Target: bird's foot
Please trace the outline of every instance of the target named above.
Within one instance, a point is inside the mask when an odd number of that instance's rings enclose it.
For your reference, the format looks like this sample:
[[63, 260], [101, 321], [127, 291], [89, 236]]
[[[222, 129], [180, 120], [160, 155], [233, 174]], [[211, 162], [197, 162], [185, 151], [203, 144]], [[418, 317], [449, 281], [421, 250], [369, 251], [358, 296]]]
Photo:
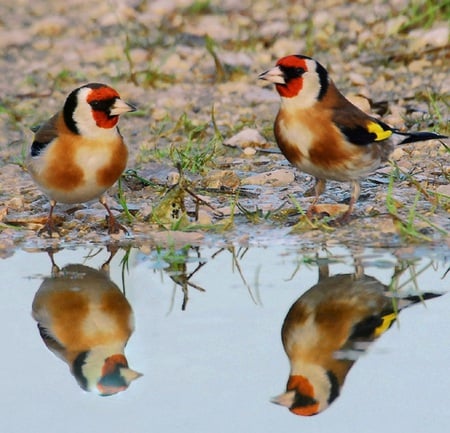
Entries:
[[54, 234], [55, 234], [60, 237], [60, 232], [58, 228], [56, 226], [52, 217], [47, 220], [42, 228], [38, 230], [37, 234], [39, 235], [37, 236], [47, 235], [52, 238]]
[[119, 231], [123, 231], [126, 235], [130, 235], [130, 230], [116, 220], [118, 219], [116, 219], [111, 213], [105, 217], [108, 225], [108, 233], [111, 234], [116, 234], [121, 232]]
[[329, 226], [334, 227], [341, 227], [346, 225], [355, 217], [350, 214], [351, 213], [346, 212], [341, 216], [329, 221], [328, 224]]

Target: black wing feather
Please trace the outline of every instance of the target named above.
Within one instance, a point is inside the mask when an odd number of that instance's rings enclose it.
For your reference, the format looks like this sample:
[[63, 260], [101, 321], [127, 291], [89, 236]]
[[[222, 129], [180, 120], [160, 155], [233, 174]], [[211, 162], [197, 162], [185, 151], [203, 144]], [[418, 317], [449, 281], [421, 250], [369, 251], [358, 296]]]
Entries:
[[341, 126], [340, 129], [350, 143], [357, 145], [367, 145], [374, 142], [376, 138], [376, 134], [370, 132], [364, 127], [359, 125], [355, 127], [351, 127]]
[[[345, 125], [341, 124], [337, 124], [342, 133], [346, 136], [347, 140], [353, 144], [358, 145], [369, 145], [377, 140], [377, 136], [374, 132], [370, 132], [365, 124], [358, 124], [350, 126]], [[381, 121], [377, 119], [369, 117], [369, 123], [375, 123], [379, 125], [384, 131], [390, 131], [394, 132], [393, 128]]]
[[49, 143], [57, 137], [56, 124], [59, 114], [56, 114], [50, 119], [45, 123], [39, 127], [35, 134], [34, 140], [31, 146], [31, 156], [34, 157], [38, 156], [47, 146]]

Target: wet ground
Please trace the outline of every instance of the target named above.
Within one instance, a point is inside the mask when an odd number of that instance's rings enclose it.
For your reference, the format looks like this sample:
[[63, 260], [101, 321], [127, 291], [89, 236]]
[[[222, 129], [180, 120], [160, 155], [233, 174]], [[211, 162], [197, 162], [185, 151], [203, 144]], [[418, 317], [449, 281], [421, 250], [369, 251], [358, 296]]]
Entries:
[[[49, 205], [22, 167], [33, 136], [30, 127], [47, 119], [60, 108], [70, 90], [89, 81], [104, 81], [116, 88], [124, 99], [136, 105], [140, 110], [121, 119], [120, 128], [130, 151], [128, 170], [119, 190], [116, 184], [110, 191], [110, 205], [137, 238], [150, 239], [160, 236], [161, 225], [207, 234], [222, 232], [224, 237], [239, 238], [241, 234], [293, 226], [299, 219], [299, 210], [308, 208], [313, 178], [292, 168], [277, 151], [271, 127], [280, 101], [274, 89], [257, 80], [258, 74], [272, 66], [279, 57], [293, 53], [312, 55], [325, 65], [343, 93], [371, 112], [399, 129], [430, 130], [448, 135], [450, 81], [448, 77], [448, 5], [428, 9], [424, 6], [413, 7], [408, 1], [374, 2], [368, 15], [366, 3], [330, 1], [320, 5], [307, 1], [296, 4], [277, 2], [192, 2], [184, 0], [155, 2], [123, 1], [94, 4], [83, 0], [60, 2], [39, 0], [32, 3], [19, 1], [20, 7], [1, 5], [0, 46], [5, 54], [0, 60], [0, 131], [1, 170], [0, 175], [0, 249], [6, 251], [28, 242], [39, 243], [36, 233], [45, 220]], [[322, 225], [299, 224], [303, 239], [321, 242], [331, 236], [345, 243], [356, 234], [370, 244], [392, 245], [400, 234], [419, 241], [447, 242], [449, 227], [448, 144], [433, 141], [399, 148], [392, 154], [393, 166], [384, 166], [362, 183], [362, 193], [350, 228], [330, 231]], [[91, 203], [87, 206], [56, 206], [63, 242], [103, 243], [104, 211], [100, 204]], [[342, 212], [349, 200], [348, 185], [331, 182], [322, 200], [324, 213]], [[169, 187], [177, 182], [177, 165], [182, 167], [185, 178], [179, 193], [160, 204]], [[251, 138], [236, 141], [236, 135], [250, 128]]]
[[[387, 122], [401, 129], [431, 130], [448, 135], [449, 61], [448, 5], [430, 11], [409, 1], [345, 2], [253, 2], [127, 1], [111, 2], [20, 0], [13, 5], [0, 4], [0, 132], [0, 220], [1, 324], [6, 336], [1, 374], [4, 396], [0, 411], [0, 430], [6, 432], [80, 430], [195, 432], [324, 430], [399, 431], [441, 432], [448, 430], [449, 298], [449, 183], [448, 142], [429, 142], [395, 150], [391, 162], [364, 180], [354, 219], [347, 226], [335, 227], [324, 221], [307, 221], [301, 214], [311, 201], [312, 178], [293, 169], [276, 149], [271, 126], [279, 104], [275, 90], [257, 82], [257, 76], [286, 54], [301, 53], [314, 56], [326, 65], [340, 89]], [[73, 88], [90, 81], [108, 82], [140, 110], [122, 119], [120, 127], [131, 153], [126, 174], [109, 192], [109, 204], [130, 233], [107, 234], [102, 205], [56, 206], [60, 236], [39, 236], [49, 205], [22, 166], [32, 139], [30, 127], [52, 116]], [[269, 401], [286, 390], [290, 364], [282, 343], [282, 325], [292, 305], [312, 287], [316, 294], [336, 285], [335, 274], [346, 274], [343, 292], [353, 285], [360, 296], [368, 293], [365, 274], [396, 313], [408, 296], [415, 302], [394, 316], [377, 330], [377, 338], [366, 334], [362, 348], [351, 337], [346, 347], [335, 351], [351, 366], [338, 398], [318, 415], [307, 419]], [[93, 287], [85, 293], [112, 293], [123, 318], [132, 310], [136, 329], [122, 339], [129, 367], [143, 374], [121, 393], [105, 398], [82, 390], [68, 368], [74, 353], [55, 343], [51, 328], [40, 334], [35, 322], [51, 315], [48, 299], [61, 292], [84, 294], [84, 287]], [[324, 215], [343, 211], [349, 199], [348, 186], [331, 182], [322, 199]], [[60, 305], [62, 323], [83, 323], [83, 314], [67, 313]], [[114, 328], [113, 313], [101, 313], [97, 329]], [[253, 138], [240, 140], [238, 134], [247, 129]]]

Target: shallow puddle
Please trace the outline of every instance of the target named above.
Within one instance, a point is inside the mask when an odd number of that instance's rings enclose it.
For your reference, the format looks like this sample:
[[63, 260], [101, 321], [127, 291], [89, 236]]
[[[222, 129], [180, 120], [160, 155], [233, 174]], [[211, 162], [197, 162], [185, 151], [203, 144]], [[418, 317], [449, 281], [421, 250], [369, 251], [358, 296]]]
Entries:
[[[4, 344], [0, 376], [4, 394], [0, 424], [2, 432], [50, 431], [191, 432], [357, 431], [372, 432], [388, 431], [445, 432], [450, 424], [448, 408], [450, 351], [448, 347], [450, 333], [449, 252], [423, 248], [350, 251], [344, 247], [304, 252], [292, 245], [268, 247], [234, 248], [139, 249], [117, 250], [108, 266], [102, 266], [111, 257], [106, 248], [60, 249], [51, 256], [46, 251], [20, 251], [0, 261], [0, 270], [3, 280], [0, 305]], [[86, 372], [79, 354], [88, 348], [74, 347], [83, 340], [104, 358], [109, 344], [115, 350], [129, 339], [124, 352], [129, 368], [143, 374], [128, 385], [104, 380], [99, 386], [95, 379], [79, 379]], [[312, 400], [302, 409], [290, 410], [270, 400], [286, 391], [291, 365], [282, 343], [282, 329], [285, 317], [296, 302], [283, 329], [283, 338], [296, 371], [288, 385]], [[311, 390], [300, 377], [323, 375], [331, 389]], [[54, 335], [65, 331], [72, 351], [55, 340]], [[96, 334], [95, 327], [114, 329], [115, 336]], [[76, 359], [79, 384], [68, 367]], [[131, 335], [127, 318], [134, 313], [135, 328]], [[106, 308], [98, 299], [107, 293], [111, 300]], [[312, 321], [312, 313], [321, 325], [320, 331]], [[112, 396], [100, 397], [98, 393], [118, 392]], [[320, 412], [311, 418], [296, 415]], [[83, 391], [91, 382], [93, 392]], [[116, 367], [126, 364], [122, 356]]]

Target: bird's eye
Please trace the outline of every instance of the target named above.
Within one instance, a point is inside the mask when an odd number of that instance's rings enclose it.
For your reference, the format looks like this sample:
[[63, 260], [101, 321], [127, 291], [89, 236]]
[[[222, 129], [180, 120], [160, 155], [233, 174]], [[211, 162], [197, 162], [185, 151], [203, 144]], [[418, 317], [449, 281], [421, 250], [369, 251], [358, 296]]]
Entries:
[[295, 69], [295, 73], [299, 76], [302, 76], [305, 72], [306, 71], [302, 68], [300, 67]]
[[108, 112], [114, 102], [114, 100], [106, 99], [108, 100], [93, 100], [89, 102], [90, 107], [91, 106], [94, 111], [101, 111]]
[[94, 110], [99, 109], [101, 104], [100, 101], [96, 100], [94, 100], [89, 103]]

